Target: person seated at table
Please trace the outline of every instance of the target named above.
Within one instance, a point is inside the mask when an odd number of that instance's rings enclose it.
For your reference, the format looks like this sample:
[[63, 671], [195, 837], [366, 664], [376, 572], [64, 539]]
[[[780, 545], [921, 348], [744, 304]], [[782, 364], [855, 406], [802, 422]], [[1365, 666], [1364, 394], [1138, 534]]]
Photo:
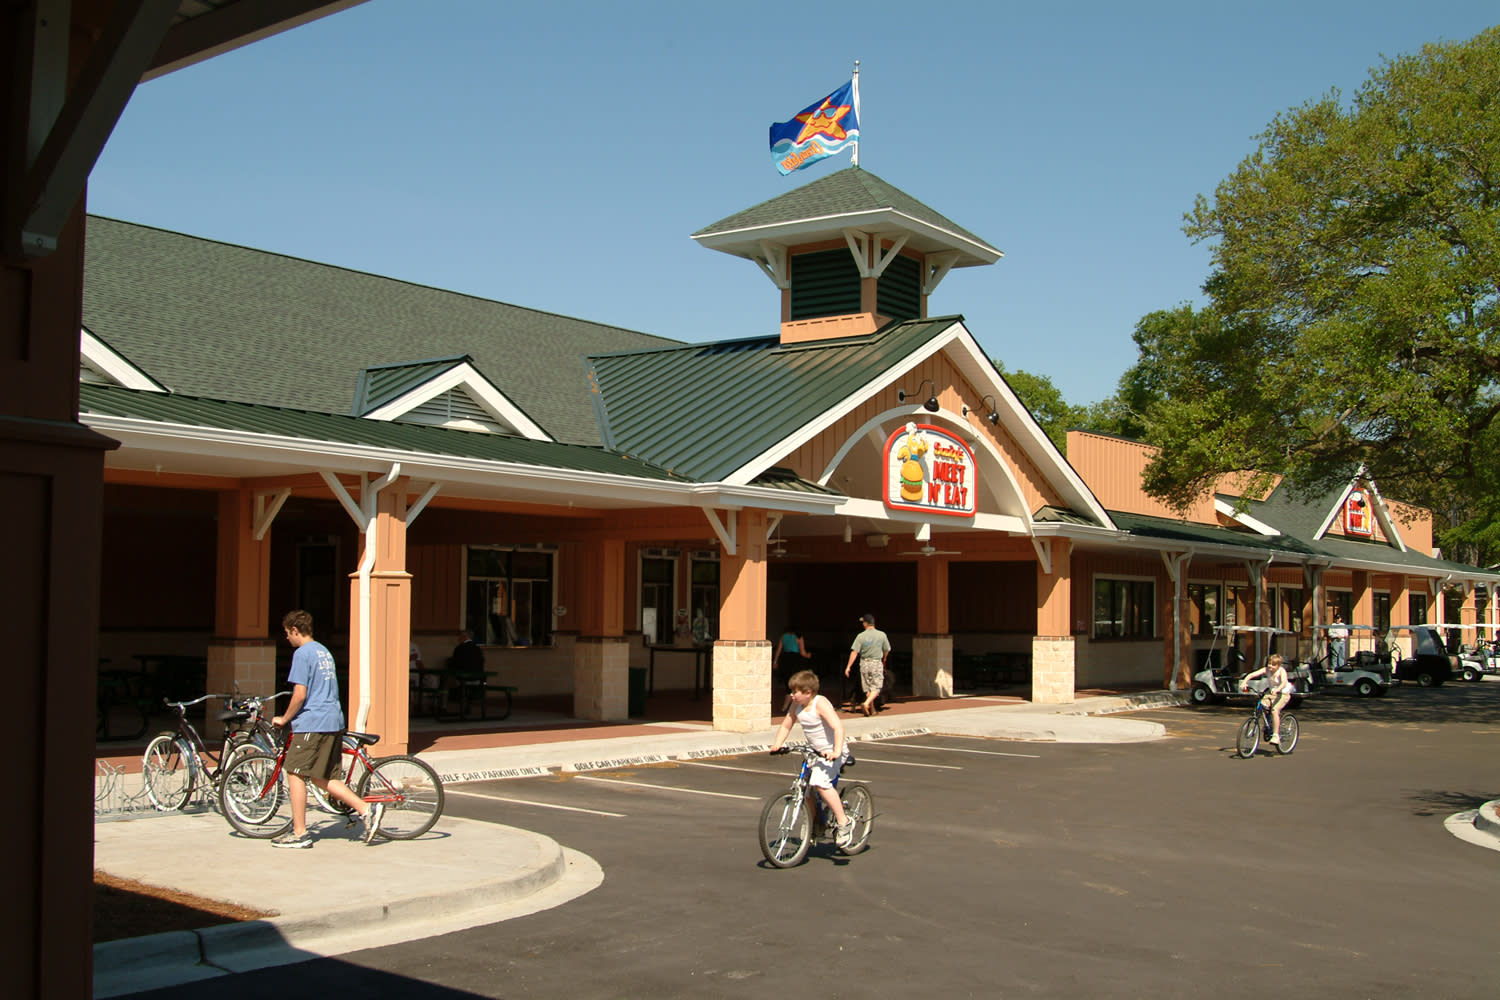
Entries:
[[459, 633], [459, 641], [448, 661], [447, 668], [454, 673], [483, 673], [485, 666], [483, 649], [475, 642], [472, 632], [465, 630]]

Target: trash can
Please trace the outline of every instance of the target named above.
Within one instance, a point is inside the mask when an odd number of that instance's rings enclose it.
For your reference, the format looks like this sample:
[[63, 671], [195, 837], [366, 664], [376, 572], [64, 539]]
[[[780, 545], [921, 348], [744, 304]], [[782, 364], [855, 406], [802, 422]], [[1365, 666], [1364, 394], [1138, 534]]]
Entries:
[[630, 667], [628, 685], [628, 714], [633, 717], [646, 715], [647, 670], [645, 667]]

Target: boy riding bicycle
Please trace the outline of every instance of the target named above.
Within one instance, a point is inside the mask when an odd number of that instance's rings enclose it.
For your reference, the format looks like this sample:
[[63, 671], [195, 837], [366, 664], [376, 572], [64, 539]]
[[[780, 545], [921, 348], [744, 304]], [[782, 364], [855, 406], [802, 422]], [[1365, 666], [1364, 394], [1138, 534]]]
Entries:
[[[813, 762], [810, 783], [833, 815], [837, 824], [835, 842], [838, 847], [849, 847], [854, 826], [845, 814], [842, 802], [833, 784], [845, 761], [845, 737], [842, 723], [829, 700], [819, 694], [819, 679], [813, 671], [803, 670], [793, 675], [787, 683], [790, 691], [786, 713], [774, 738], [770, 753], [775, 754], [780, 752], [794, 722], [800, 724], [808, 743], [822, 754], [823, 759]], [[808, 809], [814, 810], [811, 791], [808, 796]]]

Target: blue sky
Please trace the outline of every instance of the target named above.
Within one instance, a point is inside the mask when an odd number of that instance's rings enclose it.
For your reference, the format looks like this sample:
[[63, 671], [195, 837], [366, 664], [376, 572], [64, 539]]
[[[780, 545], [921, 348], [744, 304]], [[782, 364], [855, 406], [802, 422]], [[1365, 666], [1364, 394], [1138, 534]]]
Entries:
[[1198, 299], [1209, 255], [1181, 234], [1182, 216], [1256, 148], [1254, 138], [1278, 112], [1338, 88], [1349, 98], [1383, 57], [1418, 51], [1424, 42], [1465, 40], [1500, 19], [1493, 1], [1269, 0], [1255, 5], [1190, 2], [805, 2], [785, 7], [647, 0], [626, 3], [375, 0], [140, 86], [90, 177], [90, 212], [694, 342], [775, 333], [778, 293], [752, 263], [697, 247], [689, 234], [723, 217], [849, 165], [847, 153], [780, 177], [767, 150], [767, 128], [838, 87], [861, 61], [861, 165], [1005, 251], [997, 265], [951, 272], [929, 302], [932, 314], [961, 313], [985, 349], [1005, 366], [1049, 376], [1073, 404], [1107, 397], [1135, 356], [1130, 334], [1142, 314]]

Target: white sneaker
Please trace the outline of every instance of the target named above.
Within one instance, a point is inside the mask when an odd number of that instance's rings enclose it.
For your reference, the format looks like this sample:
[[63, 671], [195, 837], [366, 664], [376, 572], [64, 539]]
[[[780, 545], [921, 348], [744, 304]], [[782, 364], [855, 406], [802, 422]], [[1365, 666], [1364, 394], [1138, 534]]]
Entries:
[[838, 848], [845, 848], [849, 847], [852, 841], [853, 827], [853, 820], [846, 820], [845, 822], [836, 826], [835, 843]]
[[1279, 733], [1273, 733], [1269, 738], [1268, 742], [1272, 744], [1279, 744], [1280, 740]]

